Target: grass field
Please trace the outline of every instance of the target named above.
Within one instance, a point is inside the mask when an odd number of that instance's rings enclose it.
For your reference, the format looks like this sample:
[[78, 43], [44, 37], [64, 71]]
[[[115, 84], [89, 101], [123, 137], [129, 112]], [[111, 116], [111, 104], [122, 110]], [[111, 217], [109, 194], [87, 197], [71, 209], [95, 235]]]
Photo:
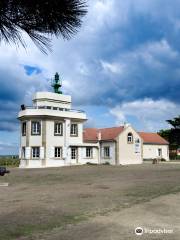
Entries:
[[10, 174], [0, 178], [0, 182], [9, 182], [9, 187], [0, 187], [0, 239], [6, 240], [9, 239], [31, 240], [37, 239], [52, 240], [71, 239], [75, 240], [88, 239], [114, 239], [135, 239], [134, 228], [137, 224], [144, 224], [144, 226], [175, 228], [175, 233], [171, 236], [147, 236], [142, 239], [180, 239], [180, 230], [178, 227], [180, 224], [180, 203], [180, 164], [163, 164], [154, 165], [146, 163], [146, 164], [130, 166], [76, 166], [59, 168], [43, 169], [24, 169], [12, 168]]

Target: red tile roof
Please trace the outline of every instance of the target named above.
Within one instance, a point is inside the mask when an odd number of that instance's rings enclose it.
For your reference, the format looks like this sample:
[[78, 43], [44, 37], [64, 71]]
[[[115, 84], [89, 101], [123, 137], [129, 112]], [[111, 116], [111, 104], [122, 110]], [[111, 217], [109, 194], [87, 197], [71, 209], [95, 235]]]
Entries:
[[[122, 126], [118, 127], [106, 128], [99, 129], [95, 128], [88, 128], [84, 129], [83, 134], [83, 138], [84, 142], [97, 142], [98, 140], [98, 134], [101, 133], [101, 140], [107, 141], [108, 140], [112, 141], [113, 140], [123, 131], [124, 127]], [[140, 132], [138, 132], [138, 133], [143, 140], [144, 143], [157, 144], [170, 144], [166, 140], [156, 133]]]
[[122, 126], [118, 127], [106, 128], [99, 129], [95, 128], [88, 128], [84, 129], [83, 134], [83, 138], [84, 142], [97, 142], [98, 140], [98, 134], [101, 133], [101, 140], [111, 140], [111, 141], [113, 140], [123, 131], [124, 127]]
[[84, 142], [91, 141], [89, 142], [93, 141], [91, 142], [97, 142], [98, 140], [98, 129], [94, 128], [87, 128], [83, 130], [83, 140]]
[[138, 133], [143, 140], [144, 143], [159, 144], [169, 144], [168, 141], [167, 141], [159, 135], [156, 133], [140, 132], [138, 132]]

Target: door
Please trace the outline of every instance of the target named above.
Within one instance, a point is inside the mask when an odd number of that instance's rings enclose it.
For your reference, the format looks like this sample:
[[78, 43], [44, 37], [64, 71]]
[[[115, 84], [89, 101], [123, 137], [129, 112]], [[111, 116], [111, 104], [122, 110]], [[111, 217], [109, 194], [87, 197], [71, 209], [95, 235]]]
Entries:
[[78, 151], [77, 147], [71, 147], [71, 159], [74, 160], [73, 163], [78, 163]]

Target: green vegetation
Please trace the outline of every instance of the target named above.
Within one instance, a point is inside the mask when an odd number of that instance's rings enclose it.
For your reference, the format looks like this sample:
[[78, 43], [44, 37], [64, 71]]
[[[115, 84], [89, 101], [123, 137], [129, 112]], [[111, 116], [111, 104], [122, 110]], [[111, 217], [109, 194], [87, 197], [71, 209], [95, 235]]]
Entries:
[[171, 159], [179, 159], [179, 157], [177, 155], [177, 151], [180, 147], [180, 116], [177, 117], [171, 120], [167, 120], [167, 122], [173, 127], [170, 129], [161, 130], [157, 133], [161, 136], [166, 139], [169, 143], [170, 153], [169, 152], [170, 158]]
[[23, 37], [22, 32], [26, 33], [39, 48], [43, 52], [47, 53], [47, 50], [51, 50], [51, 43], [52, 35], [57, 36], [55, 37], [61, 36], [66, 39], [70, 39], [77, 31], [81, 25], [82, 21], [82, 17], [87, 13], [85, 1], [79, 0], [48, 0], [44, 1], [38, 0], [25, 1], [13, 0], [0, 0], [0, 41], [3, 40], [9, 44], [12, 42], [17, 46], [21, 44], [26, 47], [25, 39]]
[[9, 158], [3, 157], [5, 158], [0, 158], [0, 166], [16, 167], [18, 167], [20, 163], [20, 160], [17, 158]]

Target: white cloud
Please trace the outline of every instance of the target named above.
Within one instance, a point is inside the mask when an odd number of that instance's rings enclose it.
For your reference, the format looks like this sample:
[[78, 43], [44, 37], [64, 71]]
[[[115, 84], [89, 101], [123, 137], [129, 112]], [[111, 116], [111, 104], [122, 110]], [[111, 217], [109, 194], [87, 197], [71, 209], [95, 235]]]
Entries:
[[138, 100], [130, 102], [123, 103], [111, 109], [110, 112], [111, 115], [115, 116], [117, 125], [123, 124], [124, 122], [128, 122], [128, 118], [129, 119], [135, 118], [137, 127], [141, 130], [153, 131], [157, 131], [163, 128], [167, 128], [169, 126], [166, 122], [167, 119], [170, 119], [177, 116], [177, 115], [180, 111], [180, 105], [174, 103], [170, 101], [163, 99], [159, 100], [145, 99], [143, 100]]
[[123, 74], [123, 73], [125, 70], [125, 66], [123, 64], [117, 63], [116, 62], [110, 63], [102, 60], [100, 61], [103, 68], [106, 72], [109, 72], [115, 74]]

